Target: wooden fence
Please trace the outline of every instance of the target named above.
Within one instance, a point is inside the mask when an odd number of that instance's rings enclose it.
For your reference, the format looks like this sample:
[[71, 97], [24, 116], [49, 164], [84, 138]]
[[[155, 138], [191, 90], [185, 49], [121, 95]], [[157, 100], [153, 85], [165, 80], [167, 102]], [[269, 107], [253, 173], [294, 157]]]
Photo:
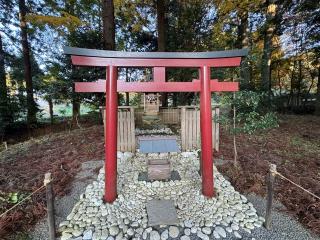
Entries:
[[[180, 108], [160, 108], [159, 113], [159, 118], [163, 121], [160, 121], [164, 124], [180, 124]], [[135, 121], [136, 125], [141, 126], [143, 125], [142, 116], [143, 118], [144, 110], [142, 109], [135, 109], [134, 113], [135, 117]]]
[[[161, 108], [159, 114], [164, 124], [181, 124], [181, 143], [182, 151], [186, 151], [200, 148], [201, 144], [200, 129], [200, 109], [194, 106], [186, 106], [188, 107], [170, 108]], [[135, 135], [135, 124], [142, 124], [142, 117], [144, 113], [143, 109], [135, 109], [132, 107], [123, 106], [118, 108], [118, 129], [117, 150], [122, 151], [135, 152], [136, 148]], [[213, 148], [217, 151], [219, 151], [219, 124], [215, 120], [219, 118], [219, 107], [214, 107], [212, 111], [212, 138]], [[100, 107], [103, 111], [103, 119], [105, 116], [105, 107]]]
[[180, 122], [180, 112], [181, 112], [179, 108], [160, 108], [160, 110], [159, 114], [163, 124], [179, 124]]
[[134, 116], [136, 125], [141, 126], [143, 125], [142, 117], [144, 113], [144, 109], [138, 108], [134, 110]]
[[[118, 107], [118, 123], [117, 136], [118, 134], [117, 141], [117, 149], [118, 151], [127, 152], [136, 152], [135, 131], [134, 111], [134, 107], [120, 106], [122, 107]], [[105, 107], [101, 107], [101, 108], [103, 112], [103, 119], [105, 119]], [[104, 129], [106, 133], [106, 131], [108, 129]]]
[[[181, 143], [182, 151], [186, 151], [194, 149], [200, 148], [201, 144], [200, 121], [200, 111], [197, 107], [192, 106], [188, 107], [181, 107]], [[213, 149], [219, 152], [219, 124], [215, 121], [219, 116], [219, 108], [215, 106], [212, 110], [212, 139]]]

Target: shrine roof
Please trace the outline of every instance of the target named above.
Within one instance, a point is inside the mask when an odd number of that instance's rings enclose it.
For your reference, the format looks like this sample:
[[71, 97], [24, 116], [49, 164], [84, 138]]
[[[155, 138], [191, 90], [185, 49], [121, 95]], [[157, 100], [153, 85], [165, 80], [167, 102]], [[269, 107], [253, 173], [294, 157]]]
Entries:
[[65, 54], [71, 55], [92, 57], [109, 58], [122, 58], [145, 59], [213, 59], [222, 58], [243, 57], [248, 54], [248, 49], [237, 49], [220, 51], [198, 52], [132, 52], [116, 51], [102, 50], [82, 48], [71, 47], [65, 46], [63, 49]]

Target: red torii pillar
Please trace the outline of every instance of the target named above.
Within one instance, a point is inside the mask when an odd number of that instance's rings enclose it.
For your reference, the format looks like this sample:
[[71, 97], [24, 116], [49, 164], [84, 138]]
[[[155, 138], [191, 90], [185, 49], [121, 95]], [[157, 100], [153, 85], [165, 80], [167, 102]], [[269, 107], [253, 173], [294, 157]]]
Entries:
[[117, 82], [117, 69], [114, 65], [107, 68], [106, 94], [106, 104], [105, 125], [106, 129], [105, 140], [105, 162], [106, 160], [105, 169], [105, 190], [106, 188], [104, 199], [105, 201], [110, 203], [114, 201], [117, 197], [117, 119], [118, 115], [117, 113], [118, 109]]
[[[76, 65], [89, 66], [103, 66], [107, 68], [107, 76], [106, 80], [99, 80], [96, 82], [78, 82], [75, 86], [76, 92], [106, 92], [106, 133], [105, 140], [106, 144], [105, 149], [105, 191], [104, 200], [111, 204], [117, 197], [117, 107], [118, 105], [117, 92], [200, 92], [201, 151], [202, 191], [203, 195], [210, 197], [214, 197], [213, 170], [212, 128], [211, 92], [226, 91], [238, 91], [238, 83], [228, 82], [220, 82], [211, 79], [210, 67], [232, 67], [239, 66], [241, 61], [241, 57], [247, 55], [247, 49], [240, 50], [200, 53], [130, 53], [98, 50], [64, 47], [65, 54], [72, 54], [72, 63]], [[152, 67], [154, 75], [154, 82], [137, 82], [127, 83], [122, 81], [118, 81], [117, 74], [117, 67]], [[199, 79], [192, 82], [165, 82], [165, 67], [198, 67], [200, 71]], [[175, 59], [172, 55], [181, 57]], [[192, 58], [193, 54], [196, 58]]]
[[201, 80], [200, 103], [200, 119], [201, 141], [201, 156], [202, 186], [202, 192], [204, 196], [211, 197], [214, 195], [213, 182], [213, 162], [212, 139], [212, 114], [211, 101], [210, 78], [210, 74], [211, 74], [209, 66], [203, 66], [201, 69], [201, 75], [200, 82]]

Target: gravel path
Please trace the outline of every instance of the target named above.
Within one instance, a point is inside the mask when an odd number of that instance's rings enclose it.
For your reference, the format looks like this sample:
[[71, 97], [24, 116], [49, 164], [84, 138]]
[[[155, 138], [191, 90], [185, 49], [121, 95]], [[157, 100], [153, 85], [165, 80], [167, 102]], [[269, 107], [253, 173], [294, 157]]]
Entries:
[[[285, 208], [282, 204], [276, 202], [273, 211], [272, 230], [268, 231], [264, 228], [255, 228], [250, 234], [240, 229], [239, 233], [242, 235], [242, 239], [283, 240], [313, 240], [320, 239], [319, 237], [313, 235], [298, 222], [290, 216], [284, 212]], [[82, 171], [78, 173], [74, 182], [72, 190], [67, 196], [56, 200], [56, 223], [58, 226], [61, 221], [65, 220], [67, 216], [71, 211], [74, 205], [79, 199], [80, 194], [84, 192], [87, 185], [97, 178], [97, 174], [93, 171], [98, 167], [102, 167], [104, 161], [90, 161], [82, 164]], [[30, 239], [35, 240], [48, 240], [47, 231], [46, 219], [44, 219], [38, 223], [30, 234]], [[250, 193], [247, 197], [249, 201], [253, 204], [259, 214], [260, 215], [264, 216], [265, 208], [265, 200], [259, 196]], [[237, 239], [232, 235], [228, 234], [226, 239]], [[195, 235], [190, 235], [191, 239], [200, 239]]]
[[[97, 168], [101, 168], [103, 165], [103, 161], [89, 161], [83, 163], [81, 170], [77, 175], [73, 183], [71, 192], [67, 195], [61, 198], [55, 200], [55, 205], [56, 225], [58, 228], [59, 223], [65, 220], [67, 216], [71, 211], [74, 206], [78, 201], [81, 194], [84, 192], [87, 185], [97, 178], [98, 174], [93, 171]], [[30, 233], [30, 239], [35, 240], [48, 240], [48, 231], [47, 222], [46, 218], [36, 224], [35, 228]]]
[[[285, 208], [281, 203], [275, 201], [274, 206], [272, 213], [272, 229], [269, 231], [263, 227], [259, 228], [253, 230], [251, 235], [245, 232], [241, 232], [243, 239], [247, 239], [280, 240], [313, 240], [320, 239], [320, 237], [315, 236], [309, 231], [303, 227], [300, 223], [284, 212]], [[246, 196], [248, 199], [254, 206], [259, 214], [260, 215], [264, 216], [266, 207], [266, 200], [263, 198], [254, 194], [250, 194]], [[234, 239], [232, 238], [226, 238], [229, 239]]]

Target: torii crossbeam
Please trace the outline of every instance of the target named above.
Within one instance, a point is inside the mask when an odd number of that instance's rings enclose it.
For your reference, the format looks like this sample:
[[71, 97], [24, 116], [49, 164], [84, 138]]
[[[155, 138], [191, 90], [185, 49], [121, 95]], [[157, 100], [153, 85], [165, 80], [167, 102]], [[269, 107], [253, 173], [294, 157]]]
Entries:
[[[241, 58], [247, 55], [247, 49], [241, 49], [225, 51], [207, 52], [125, 52], [98, 50], [68, 47], [64, 47], [65, 54], [71, 54], [72, 64], [82, 66], [101, 66], [106, 67], [107, 71], [106, 80], [99, 80], [96, 82], [79, 82], [75, 83], [75, 92], [106, 92], [106, 114], [105, 157], [105, 191], [104, 200], [111, 204], [117, 197], [117, 111], [118, 103], [117, 92], [200, 92], [200, 113], [201, 135], [201, 159], [202, 191], [203, 195], [210, 197], [214, 197], [213, 170], [212, 127], [211, 93], [225, 91], [238, 91], [239, 87], [238, 83], [234, 82], [219, 82], [216, 80], [211, 80], [211, 68], [226, 67], [235, 67], [240, 66]], [[125, 82], [118, 80], [117, 67], [153, 67], [153, 82]], [[199, 80], [195, 80], [191, 82], [166, 82], [165, 75], [165, 71], [166, 67], [191, 67], [199, 69]]]

